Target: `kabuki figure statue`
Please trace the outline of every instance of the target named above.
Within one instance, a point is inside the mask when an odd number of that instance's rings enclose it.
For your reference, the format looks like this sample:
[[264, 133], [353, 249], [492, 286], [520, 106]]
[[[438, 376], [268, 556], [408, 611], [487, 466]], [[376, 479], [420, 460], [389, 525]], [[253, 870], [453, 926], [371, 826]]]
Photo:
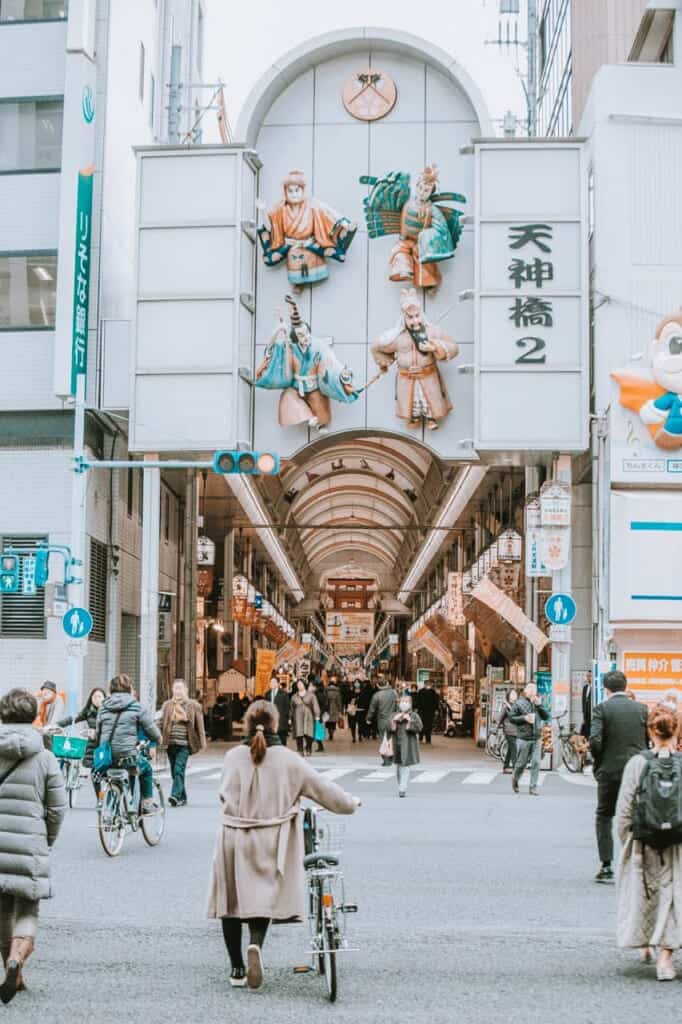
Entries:
[[291, 296], [286, 296], [289, 312], [290, 328], [281, 315], [278, 326], [268, 344], [264, 358], [256, 373], [256, 387], [282, 390], [279, 405], [279, 424], [283, 427], [304, 424], [325, 433], [332, 418], [331, 400], [350, 404], [358, 399], [361, 390], [354, 387], [351, 371], [338, 360], [333, 351], [331, 340], [313, 337], [309, 325], [302, 320], [297, 305]]
[[414, 195], [410, 196], [410, 175], [402, 172], [390, 172], [382, 178], [363, 176], [358, 181], [372, 186], [370, 193], [363, 201], [369, 237], [374, 238], [392, 234], [400, 235], [391, 252], [389, 262], [389, 277], [390, 281], [411, 282], [419, 288], [435, 288], [442, 282], [438, 263], [453, 257], [462, 232], [460, 210], [438, 204], [442, 201], [466, 203], [465, 197], [457, 193], [438, 193], [438, 169], [436, 165], [426, 166], [417, 179]]
[[283, 199], [267, 213], [268, 223], [260, 226], [258, 232], [265, 264], [272, 267], [286, 259], [289, 281], [295, 291], [301, 291], [303, 287], [321, 282], [328, 278], [329, 272], [326, 262], [328, 257], [342, 263], [358, 228], [355, 224], [318, 200], [305, 198], [306, 181], [302, 170], [292, 170], [283, 182]]
[[428, 430], [435, 430], [451, 410], [452, 406], [436, 362], [453, 359], [459, 352], [459, 346], [438, 327], [426, 320], [421, 301], [415, 289], [402, 289], [400, 304], [401, 315], [397, 325], [383, 334], [371, 350], [373, 358], [383, 373], [395, 362], [397, 369], [396, 396], [396, 415], [406, 421], [409, 428], [419, 428], [424, 424]]

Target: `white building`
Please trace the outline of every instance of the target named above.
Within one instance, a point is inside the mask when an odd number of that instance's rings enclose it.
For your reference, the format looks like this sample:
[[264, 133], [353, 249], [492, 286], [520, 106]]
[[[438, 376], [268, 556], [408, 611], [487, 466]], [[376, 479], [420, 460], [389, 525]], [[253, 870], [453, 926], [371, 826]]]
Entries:
[[[202, 83], [205, 11], [201, 0], [4, 0], [0, 6], [0, 460], [0, 546], [70, 542], [74, 412], [59, 374], [59, 348], [71, 344], [77, 174], [91, 162], [95, 166], [92, 220], [86, 442], [93, 455], [126, 457], [127, 375], [109, 376], [110, 352], [127, 352], [130, 339], [135, 181], [134, 146], [167, 138], [170, 69], [173, 49], [181, 82]], [[87, 534], [82, 601], [93, 612], [94, 626], [86, 662], [85, 683], [93, 686], [120, 669], [136, 676], [139, 663], [141, 474], [93, 471], [87, 489]], [[2, 687], [37, 684], [48, 676], [62, 686], [66, 681], [66, 646], [60, 618], [50, 616], [43, 589], [33, 596], [13, 595], [0, 598], [0, 678]], [[184, 561], [179, 553], [184, 489], [164, 484], [159, 590], [177, 594]], [[196, 116], [191, 107], [205, 96], [197, 89], [178, 116], [179, 137], [190, 130]], [[169, 676], [176, 672], [174, 642], [167, 655]], [[173, 603], [176, 622], [181, 605]]]

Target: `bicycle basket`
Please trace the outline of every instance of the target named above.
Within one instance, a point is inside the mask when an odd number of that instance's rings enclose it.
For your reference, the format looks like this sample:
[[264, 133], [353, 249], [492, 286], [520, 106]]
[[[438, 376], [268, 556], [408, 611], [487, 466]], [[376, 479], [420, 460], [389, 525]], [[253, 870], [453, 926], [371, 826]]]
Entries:
[[71, 736], [55, 735], [52, 740], [52, 751], [55, 756], [60, 759], [70, 759], [79, 760], [83, 758], [88, 744], [88, 740], [84, 738]]
[[342, 849], [346, 830], [346, 823], [329, 820], [318, 815], [317, 819], [316, 838], [316, 843], [317, 849], [321, 852], [334, 852]]

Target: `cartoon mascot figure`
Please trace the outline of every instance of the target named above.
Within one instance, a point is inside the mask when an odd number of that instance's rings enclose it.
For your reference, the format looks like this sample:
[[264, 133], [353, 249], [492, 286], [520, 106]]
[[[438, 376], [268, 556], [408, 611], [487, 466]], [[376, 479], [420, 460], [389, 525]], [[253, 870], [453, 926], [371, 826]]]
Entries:
[[651, 352], [653, 381], [620, 372], [611, 374], [620, 386], [620, 404], [636, 412], [649, 430], [657, 447], [667, 450], [677, 450], [682, 448], [682, 309], [678, 313], [665, 319], [658, 325]]

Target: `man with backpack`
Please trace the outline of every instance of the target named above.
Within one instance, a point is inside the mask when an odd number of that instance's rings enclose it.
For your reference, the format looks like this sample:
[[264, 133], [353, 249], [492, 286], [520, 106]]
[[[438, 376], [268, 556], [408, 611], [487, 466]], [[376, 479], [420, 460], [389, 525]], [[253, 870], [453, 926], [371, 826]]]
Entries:
[[647, 749], [647, 728], [648, 710], [646, 706], [626, 696], [627, 680], [621, 671], [612, 671], [603, 676], [607, 699], [595, 708], [592, 717], [590, 736], [590, 747], [594, 763], [594, 772], [598, 785], [596, 816], [596, 835], [601, 866], [594, 880], [599, 883], [611, 883], [615, 879], [612, 867], [613, 855], [613, 842], [612, 825], [624, 770], [631, 757]]

